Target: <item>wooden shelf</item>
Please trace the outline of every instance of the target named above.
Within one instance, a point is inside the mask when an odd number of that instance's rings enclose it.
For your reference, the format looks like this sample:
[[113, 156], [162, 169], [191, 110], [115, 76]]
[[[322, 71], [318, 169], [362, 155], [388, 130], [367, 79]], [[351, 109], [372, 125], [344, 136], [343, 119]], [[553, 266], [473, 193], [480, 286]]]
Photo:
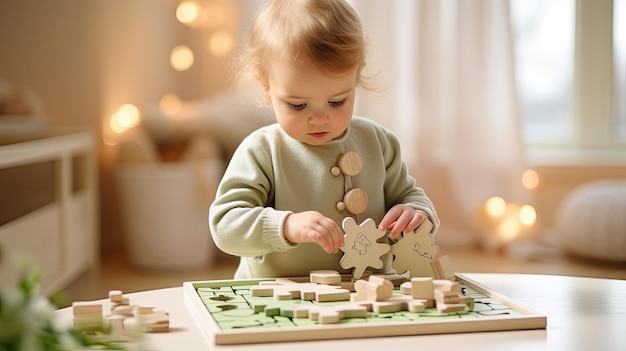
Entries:
[[0, 268], [0, 285], [14, 281], [17, 277], [18, 271], [13, 263], [23, 256], [42, 271], [42, 293], [48, 294], [62, 289], [86, 269], [96, 266], [99, 259], [97, 184], [97, 156], [93, 134], [83, 131], [52, 130], [42, 134], [0, 140], [0, 194], [0, 244], [2, 252]]

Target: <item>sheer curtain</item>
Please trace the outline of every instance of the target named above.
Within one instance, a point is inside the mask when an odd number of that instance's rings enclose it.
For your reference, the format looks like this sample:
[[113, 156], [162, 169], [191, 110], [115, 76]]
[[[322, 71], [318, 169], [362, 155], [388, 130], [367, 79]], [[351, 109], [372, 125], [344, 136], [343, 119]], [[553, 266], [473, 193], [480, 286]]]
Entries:
[[382, 92], [361, 92], [357, 99], [356, 113], [374, 119], [394, 131], [401, 139], [404, 155], [412, 174], [435, 203], [443, 223], [437, 235], [439, 243], [468, 244], [485, 238], [484, 229], [476, 223], [476, 213], [488, 198], [499, 195], [508, 202], [530, 203], [530, 195], [521, 183], [521, 176], [526, 167], [521, 139], [520, 116], [514, 83], [513, 41], [509, 18], [509, 4], [507, 0], [395, 0], [391, 1], [353, 0], [352, 4], [360, 15], [370, 40], [370, 69], [380, 75]]

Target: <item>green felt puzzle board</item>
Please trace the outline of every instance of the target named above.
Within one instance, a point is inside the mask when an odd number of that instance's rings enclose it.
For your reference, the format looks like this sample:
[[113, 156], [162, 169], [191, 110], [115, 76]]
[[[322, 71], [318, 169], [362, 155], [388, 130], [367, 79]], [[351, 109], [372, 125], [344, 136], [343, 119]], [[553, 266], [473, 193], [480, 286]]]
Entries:
[[[233, 344], [367, 337], [494, 331], [525, 329], [544, 329], [547, 322], [546, 317], [524, 308], [505, 296], [492, 291], [460, 274], [456, 274], [456, 279], [462, 286], [464, 295], [475, 298], [474, 310], [467, 312], [441, 313], [433, 308], [419, 313], [404, 311], [389, 313], [380, 313], [368, 312], [365, 318], [344, 318], [337, 324], [320, 324], [307, 318], [292, 318], [289, 314], [290, 306], [301, 304], [318, 304], [323, 305], [346, 304], [350, 301], [320, 303], [313, 301], [303, 301], [298, 299], [283, 301], [276, 301], [271, 297], [254, 297], [249, 295], [249, 288], [257, 284], [262, 280], [232, 280], [189, 282], [183, 284], [186, 303], [200, 324], [207, 337], [215, 344]], [[401, 294], [397, 289], [393, 294]]]

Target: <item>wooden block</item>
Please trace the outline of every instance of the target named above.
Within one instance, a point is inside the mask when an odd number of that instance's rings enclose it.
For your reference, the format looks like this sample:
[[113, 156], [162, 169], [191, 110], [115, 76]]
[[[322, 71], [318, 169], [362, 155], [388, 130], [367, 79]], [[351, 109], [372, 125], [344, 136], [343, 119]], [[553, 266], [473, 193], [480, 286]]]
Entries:
[[367, 309], [365, 310], [368, 312], [372, 312], [373, 310], [373, 305], [375, 302], [376, 301], [364, 300], [362, 301], [351, 301], [358, 305], [363, 307]]
[[115, 302], [121, 302], [123, 298], [123, 295], [121, 290], [110, 290], [109, 293], [109, 297], [110, 301]]
[[307, 315], [309, 319], [316, 321], [321, 324], [333, 324], [337, 323], [344, 318], [354, 318], [365, 317], [367, 310], [365, 307], [359, 305], [353, 304], [326, 306], [310, 304], [311, 305], [303, 305], [299, 306], [294, 309], [294, 317], [299, 318], [305, 318]]
[[169, 322], [169, 314], [168, 314], [164, 311], [160, 310], [156, 310], [155, 312], [148, 314], [142, 315], [141, 318], [142, 322], [147, 325], [154, 324]]
[[129, 298], [126, 297], [122, 297], [119, 301], [112, 301], [113, 304], [120, 305], [128, 305], [130, 302]]
[[355, 282], [354, 286], [357, 293], [354, 297], [351, 297], [352, 300], [357, 301], [369, 300], [376, 301], [380, 301], [385, 300], [391, 297], [393, 293], [394, 288], [392, 283], [384, 278], [376, 276], [370, 276], [368, 281], [363, 280], [359, 280]]
[[132, 316], [134, 315], [133, 311], [136, 306], [134, 305], [116, 305], [111, 307], [111, 312], [114, 314], [126, 316]]
[[400, 292], [406, 295], [412, 295], [412, 285], [411, 281], [407, 281], [409, 282], [403, 282], [400, 286]]
[[270, 296], [274, 296], [275, 300], [289, 300], [289, 295], [291, 295], [291, 299], [300, 299], [306, 301], [315, 300], [319, 302], [342, 301], [349, 301], [351, 291], [335, 285], [327, 285], [308, 282], [304, 283], [300, 283], [287, 279], [278, 279], [271, 284], [266, 284], [254, 286], [250, 288], [250, 294], [257, 297]]
[[319, 291], [315, 294], [317, 302], [322, 302], [343, 301], [348, 301], [350, 298], [350, 291], [346, 289], [338, 289], [331, 290], [325, 291]]
[[474, 298], [465, 296], [461, 296], [460, 298], [459, 296], [459, 303], [464, 303], [469, 311], [473, 311], [474, 310], [475, 302]]
[[416, 278], [411, 278], [411, 296], [415, 299], [419, 299], [434, 300], [434, 283], [432, 277], [423, 277], [419, 278], [415, 277]]
[[319, 270], [315, 271], [310, 271], [310, 281], [314, 283], [324, 284], [331, 285], [340, 285], [342, 281], [342, 277], [337, 271], [331, 270]]
[[[266, 297], [273, 296], [274, 290], [274, 286], [271, 286], [259, 284], [259, 285], [251, 287], [249, 291], [251, 296], [264, 297]], [[259, 282], [262, 283], [264, 282]]]
[[89, 330], [101, 330], [103, 327], [103, 320], [102, 316], [89, 316], [85, 317], [78, 317], [74, 318], [74, 327]]
[[356, 281], [355, 280], [354, 285], [355, 293], [351, 294], [350, 297], [350, 301], [355, 302], [365, 301], [369, 300], [369, 297], [366, 292], [368, 283], [368, 281], [361, 279]]
[[372, 302], [372, 306], [371, 309], [376, 313], [392, 313], [402, 311], [409, 311], [413, 312], [418, 311], [422, 311], [426, 308], [425, 305], [426, 300], [420, 300], [412, 299], [412, 297], [407, 295], [401, 296], [395, 296], [383, 301]]
[[369, 282], [368, 287], [374, 284], [377, 286], [376, 290], [376, 300], [379, 301], [385, 300], [391, 297], [393, 293], [394, 287], [393, 283], [384, 278], [377, 276], [373, 275], [369, 277]]
[[354, 287], [355, 282], [353, 281], [342, 281], [339, 285], [342, 289], [346, 289], [352, 292], [356, 291], [355, 290], [355, 285]]
[[148, 333], [163, 332], [168, 332], [169, 330], [169, 322], [165, 322], [161, 323], [151, 324], [145, 325], [143, 326], [143, 330]]
[[415, 299], [408, 302], [407, 303], [407, 307], [410, 312], [424, 312], [427, 306], [427, 300], [419, 299]]
[[372, 308], [373, 312], [378, 313], [391, 313], [400, 311], [407, 310], [407, 301], [392, 301], [388, 300], [386, 301], [380, 301], [372, 303]]
[[459, 294], [455, 292], [451, 292], [443, 291], [436, 289], [434, 292], [436, 304], [454, 304], [459, 303]]
[[110, 327], [111, 333], [117, 335], [121, 334], [123, 329], [124, 329], [124, 321], [126, 317], [122, 315], [108, 315], [107, 318]]
[[72, 302], [72, 309], [74, 316], [85, 315], [102, 315], [103, 305], [100, 303], [88, 301], [83, 301], [79, 302]]
[[320, 312], [317, 317], [317, 321], [321, 324], [335, 324], [339, 322], [340, 320], [340, 314], [336, 312]]
[[133, 311], [133, 315], [136, 317], [140, 317], [140, 316], [149, 314], [154, 313], [155, 309], [155, 307], [145, 306], [134, 306]]
[[431, 264], [436, 279], [440, 279], [455, 280], [455, 272], [450, 258], [447, 254], [433, 261]]
[[273, 298], [276, 300], [282, 301], [283, 300], [289, 300], [293, 299], [293, 295], [292, 293], [287, 291], [275, 290], [273, 294]]
[[445, 279], [434, 279], [433, 282], [434, 289], [440, 290], [443, 291], [449, 291], [454, 292], [461, 293], [461, 288], [459, 284]]
[[441, 313], [460, 312], [465, 311], [467, 305], [463, 304], [440, 304], [438, 303], [436, 307], [438, 311], [443, 312]]

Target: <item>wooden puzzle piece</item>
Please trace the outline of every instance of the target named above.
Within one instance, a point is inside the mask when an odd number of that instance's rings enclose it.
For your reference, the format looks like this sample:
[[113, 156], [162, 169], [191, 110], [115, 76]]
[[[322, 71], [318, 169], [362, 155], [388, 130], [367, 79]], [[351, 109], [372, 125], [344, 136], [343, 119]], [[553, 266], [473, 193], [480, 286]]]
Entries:
[[391, 252], [394, 256], [392, 266], [399, 275], [409, 271], [409, 278], [416, 277], [420, 277], [435, 276], [430, 263], [434, 260], [438, 252], [438, 246], [435, 245], [434, 237], [431, 233], [433, 226], [432, 222], [426, 220], [414, 232], [408, 233], [403, 233], [402, 238], [391, 247]]
[[434, 272], [435, 279], [443, 279], [454, 280], [455, 272], [450, 258], [447, 254], [431, 262], [431, 266]]
[[325, 306], [312, 304], [310, 305], [303, 305], [295, 308], [293, 312], [294, 313], [293, 318], [308, 318], [322, 324], [334, 324], [339, 323], [340, 320], [346, 318], [358, 318], [366, 316], [367, 308], [356, 304], [346, 304], [330, 306]]
[[102, 330], [103, 326], [103, 308], [102, 304], [96, 301], [81, 301], [72, 303], [72, 308], [74, 319], [74, 326], [80, 328], [84, 329], [90, 332], [95, 331]]
[[311, 271], [309, 275], [310, 282], [315, 283], [333, 285], [340, 285], [342, 281], [342, 277], [337, 271], [331, 270], [317, 270], [315, 271]]
[[367, 267], [378, 269], [383, 268], [383, 262], [381, 257], [390, 251], [390, 245], [385, 243], [380, 243], [376, 242], [387, 233], [378, 229], [374, 221], [370, 217], [358, 225], [352, 217], [345, 217], [342, 223], [342, 226], [346, 234], [344, 235], [345, 245], [339, 249], [345, 253], [340, 260], [340, 264], [342, 268], [347, 269], [354, 268], [353, 273], [353, 277], [357, 279], [362, 277]]
[[372, 301], [376, 301], [387, 300], [392, 296], [394, 288], [393, 283], [381, 277], [375, 276], [370, 276], [368, 280], [357, 280], [354, 285], [356, 293], [351, 295], [350, 300], [353, 301], [363, 301], [367, 300]]
[[251, 308], [253, 313], [260, 313], [262, 312], [269, 316], [278, 316], [293, 317], [293, 310], [300, 305], [305, 304], [311, 304], [313, 302], [299, 299], [291, 300], [280, 300], [268, 299], [265, 297], [247, 296], [246, 299], [250, 308]]
[[72, 306], [72, 310], [74, 317], [74, 326], [93, 332], [105, 332], [104, 323], [106, 321], [108, 325], [108, 336], [114, 340], [119, 341], [129, 341], [133, 339], [131, 328], [127, 328], [126, 322], [130, 321], [131, 326], [138, 327], [144, 332], [165, 332], [169, 331], [169, 314], [160, 308], [135, 305], [131, 305], [129, 299], [123, 295], [121, 290], [111, 290], [109, 293], [109, 299], [111, 314], [107, 314], [103, 317], [103, 302], [81, 301], [73, 302]]
[[427, 301], [422, 299], [414, 299], [408, 295], [403, 295], [397, 296], [397, 295], [381, 301], [361, 301], [356, 303], [360, 305], [366, 307], [368, 311], [372, 311], [378, 314], [387, 313], [391, 313], [403, 311], [416, 312], [424, 312], [427, 306]]
[[287, 279], [279, 279], [272, 281], [261, 282], [257, 285], [250, 288], [250, 294], [253, 296], [262, 297], [273, 296], [275, 300], [283, 300], [300, 299], [306, 301], [310, 301], [314, 300], [318, 302], [343, 301], [349, 300], [351, 290], [344, 289], [339, 286], [313, 283], [309, 282], [300, 283]]

